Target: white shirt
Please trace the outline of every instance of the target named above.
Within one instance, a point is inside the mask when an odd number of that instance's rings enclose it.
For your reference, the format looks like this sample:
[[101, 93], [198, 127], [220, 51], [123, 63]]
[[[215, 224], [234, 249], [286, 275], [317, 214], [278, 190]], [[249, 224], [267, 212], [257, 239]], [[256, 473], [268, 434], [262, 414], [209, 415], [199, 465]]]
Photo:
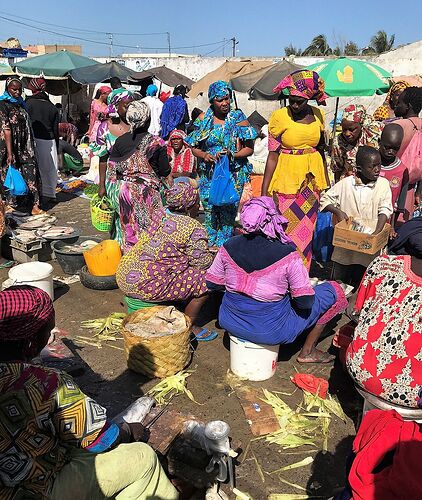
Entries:
[[161, 128], [160, 123], [160, 119], [162, 111], [163, 104], [158, 97], [154, 96], [147, 96], [141, 100], [141, 101], [146, 103], [150, 109], [151, 116], [151, 120], [150, 125], [147, 131], [153, 135], [159, 136]]
[[[331, 188], [322, 194], [320, 204], [321, 211], [331, 204], [345, 212], [348, 216], [363, 222], [374, 230], [377, 224], [379, 215], [384, 214], [389, 219], [393, 212], [392, 199], [392, 195], [389, 182], [387, 179], [380, 177], [374, 182], [367, 184], [363, 184], [360, 180], [354, 176], [349, 176], [339, 181]], [[366, 266], [374, 259], [376, 255], [368, 255], [353, 251], [335, 247], [333, 253], [332, 260], [341, 264], [347, 265], [352, 264], [360, 264]]]

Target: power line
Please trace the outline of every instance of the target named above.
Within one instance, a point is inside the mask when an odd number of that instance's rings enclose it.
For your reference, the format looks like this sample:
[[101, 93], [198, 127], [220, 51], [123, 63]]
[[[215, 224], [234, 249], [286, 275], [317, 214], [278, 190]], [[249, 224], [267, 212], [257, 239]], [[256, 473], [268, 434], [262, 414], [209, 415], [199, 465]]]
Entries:
[[[58, 31], [51, 30], [20, 21], [8, 18], [4, 16], [0, 16], [0, 19], [19, 25], [31, 28], [37, 31], [41, 31], [47, 33], [72, 39], [100, 45], [110, 46], [110, 42], [94, 40], [78, 36], [71, 35], [57, 32]], [[220, 44], [224, 41], [219, 41], [205, 44], [185, 46], [170, 47], [172, 49], [189, 49], [212, 46]], [[138, 49], [138, 46], [119, 44], [113, 43], [113, 47]], [[166, 47], [143, 47], [144, 50], [169, 50], [169, 43]], [[109, 37], [119, 33], [103, 32], [97, 32]], [[167, 36], [167, 41], [169, 37], [169, 32], [164, 32]], [[139, 34], [135, 36], [142, 36]], [[160, 32], [155, 34], [161, 34]]]

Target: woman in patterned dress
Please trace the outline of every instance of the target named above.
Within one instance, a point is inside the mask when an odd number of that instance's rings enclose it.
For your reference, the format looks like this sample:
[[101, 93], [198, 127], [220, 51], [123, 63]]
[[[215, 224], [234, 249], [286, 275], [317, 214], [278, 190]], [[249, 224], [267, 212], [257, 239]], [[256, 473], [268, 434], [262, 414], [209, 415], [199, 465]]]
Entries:
[[358, 292], [355, 309], [360, 312], [359, 322], [346, 355], [347, 370], [359, 388], [376, 397], [401, 407], [422, 408], [422, 246], [422, 217], [411, 219], [397, 231], [398, 236], [391, 245], [389, 251], [391, 255], [377, 257], [367, 270]]
[[109, 180], [116, 179], [116, 193], [114, 197], [117, 201], [120, 223], [122, 231], [122, 249], [124, 254], [137, 243], [139, 234], [146, 230], [150, 225], [154, 213], [162, 207], [162, 203], [160, 191], [161, 179], [166, 178], [167, 183], [172, 184], [171, 170], [164, 141], [158, 137], [151, 135], [148, 131], [150, 119], [150, 107], [143, 101], [134, 101], [128, 107], [126, 117], [130, 130], [116, 140], [111, 153], [108, 170]]
[[187, 215], [197, 210], [199, 203], [198, 190], [188, 183], [175, 183], [173, 187], [166, 192], [167, 207], [172, 211], [157, 210], [149, 228], [139, 235], [139, 241], [122, 259], [116, 274], [116, 278], [120, 289], [128, 296], [152, 303], [179, 302], [185, 303], [185, 313], [191, 318], [195, 335], [201, 329], [195, 325], [200, 309], [207, 299], [208, 292], [205, 280], [205, 275], [214, 258], [208, 247], [207, 235], [202, 225]]
[[[40, 177], [35, 154], [35, 144], [34, 137], [28, 113], [25, 109], [25, 104], [22, 98], [22, 83], [18, 77], [13, 76], [6, 79], [5, 91], [0, 97], [0, 169], [1, 185], [5, 180], [9, 165], [12, 165], [19, 170], [28, 186], [29, 195], [24, 198], [30, 198], [30, 202], [33, 216], [42, 212], [39, 206], [39, 194], [41, 189]], [[19, 197], [17, 200], [6, 193], [4, 193], [11, 205], [16, 201], [20, 202], [23, 197]]]
[[199, 181], [199, 193], [205, 213], [205, 219], [204, 224], [208, 233], [209, 245], [220, 247], [233, 235], [238, 204], [219, 206], [211, 206], [208, 202], [211, 184], [216, 163], [222, 155], [228, 155], [230, 172], [236, 190], [241, 198], [245, 183], [249, 182], [252, 166], [247, 158], [253, 154], [253, 141], [257, 136], [255, 129], [251, 127], [244, 113], [238, 109], [231, 109], [232, 95], [231, 86], [226, 82], [218, 81], [211, 84], [208, 91], [210, 106], [206, 113], [199, 116], [195, 122], [196, 129], [186, 138], [186, 142], [192, 147], [193, 154], [199, 159], [198, 169]]

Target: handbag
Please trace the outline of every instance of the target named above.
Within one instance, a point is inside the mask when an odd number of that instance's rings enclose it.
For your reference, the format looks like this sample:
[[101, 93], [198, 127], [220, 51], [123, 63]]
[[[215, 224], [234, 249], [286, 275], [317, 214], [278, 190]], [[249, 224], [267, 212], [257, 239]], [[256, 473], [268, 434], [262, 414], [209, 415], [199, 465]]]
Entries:
[[218, 206], [231, 205], [236, 204], [240, 201], [240, 196], [235, 188], [233, 180], [230, 173], [229, 164], [229, 160], [227, 155], [222, 155], [216, 163], [213, 176], [211, 182], [209, 194], [209, 205]]
[[11, 165], [9, 165], [8, 169], [4, 183], [4, 187], [9, 190], [9, 193], [13, 196], [20, 196], [25, 195], [29, 192], [28, 187], [23, 177], [17, 168]]

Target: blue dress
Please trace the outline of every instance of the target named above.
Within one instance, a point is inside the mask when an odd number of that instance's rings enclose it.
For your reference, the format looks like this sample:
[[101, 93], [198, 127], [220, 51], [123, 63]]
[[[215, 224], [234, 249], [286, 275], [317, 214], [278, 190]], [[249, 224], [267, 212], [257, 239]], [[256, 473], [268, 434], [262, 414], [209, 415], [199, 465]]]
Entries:
[[[214, 124], [214, 115], [210, 107], [202, 120], [197, 119], [195, 123], [196, 129], [187, 137], [186, 142], [191, 145], [213, 155], [225, 149], [230, 150], [233, 156], [236, 151], [238, 141], [254, 140], [258, 135], [252, 126], [239, 126], [238, 123], [248, 120], [241, 110], [234, 110], [229, 113], [224, 124]], [[197, 169], [199, 177], [199, 193], [205, 213], [204, 224], [208, 234], [210, 246], [221, 246], [233, 235], [238, 207], [238, 204], [228, 205], [220, 207], [209, 205], [208, 200], [211, 183], [214, 172], [214, 165], [200, 161]], [[249, 182], [252, 167], [247, 158], [231, 159], [229, 166], [233, 182], [240, 198], [243, 191], [244, 183]]]

